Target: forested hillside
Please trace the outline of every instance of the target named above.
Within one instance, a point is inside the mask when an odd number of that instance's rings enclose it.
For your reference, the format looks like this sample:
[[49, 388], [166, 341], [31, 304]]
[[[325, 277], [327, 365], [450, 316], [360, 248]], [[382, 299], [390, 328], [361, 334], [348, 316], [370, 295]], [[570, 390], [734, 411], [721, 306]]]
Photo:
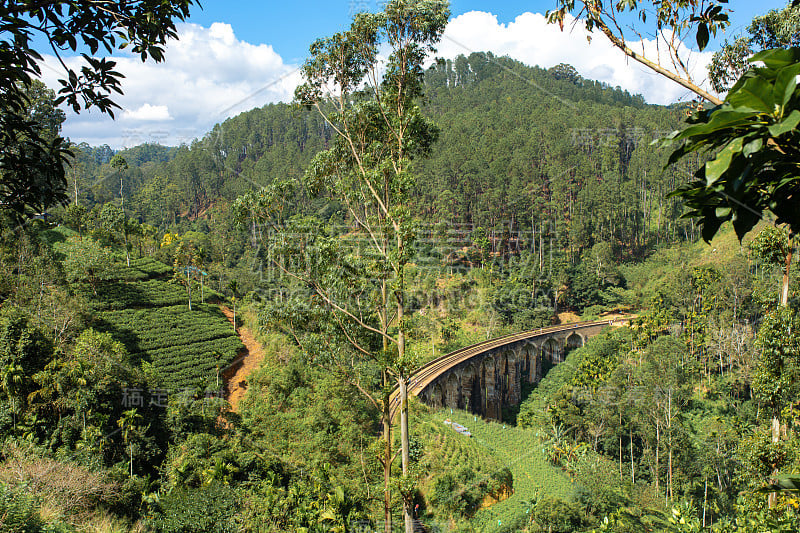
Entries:
[[[568, 64], [546, 70], [482, 52], [433, 64], [419, 76], [421, 94], [409, 142], [389, 151], [383, 125], [364, 128], [368, 157], [378, 158], [377, 170], [358, 168], [338, 133], [316, 110], [272, 103], [226, 120], [189, 146], [169, 147], [146, 144], [122, 151], [80, 145], [67, 173], [69, 202], [22, 224], [3, 213], [0, 225], [0, 525], [11, 531], [371, 531], [411, 510], [426, 530], [568, 532], [794, 531], [799, 503], [788, 491], [770, 498], [755, 491], [799, 471], [797, 270], [785, 231], [764, 220], [740, 243], [727, 225], [710, 245], [700, 241], [696, 222], [682, 218], [682, 200], [670, 196], [710, 155], [692, 155], [664, 168], [669, 154], [650, 142], [682, 127], [686, 108], [647, 105], [641, 97], [582, 77]], [[409, 435], [384, 415], [391, 390], [424, 362], [473, 343], [508, 333], [615, 313], [637, 314], [631, 327], [601, 334], [523, 390], [522, 402], [491, 423], [467, 411], [435, 410], [411, 399]], [[264, 361], [237, 386], [248, 390], [234, 412], [225, 400], [225, 372], [242, 350], [236, 327], [245, 322], [265, 348]], [[350, 197], [364, 192], [354, 177], [382, 178], [392, 209], [370, 199], [353, 210]], [[352, 113], [370, 109], [369, 91], [355, 92]], [[222, 303], [239, 313], [232, 326], [219, 311]], [[778, 305], [782, 277], [790, 287], [786, 307]], [[470, 437], [452, 429], [452, 421], [471, 427]]]
[[[646, 105], [640, 97], [581, 77], [567, 64], [547, 70], [479, 52], [466, 57], [436, 63], [426, 71], [424, 108], [441, 132], [429, 157], [414, 162], [417, 180], [407, 202], [419, 220], [420, 239], [428, 249], [414, 260], [420, 264], [431, 247], [438, 247], [439, 260], [475, 265], [490, 258], [526, 258], [516, 266], [522, 279], [537, 280], [547, 300], [532, 305], [578, 310], [591, 305], [630, 304], [623, 298], [598, 292], [620, 284], [613, 265], [643, 258], [653, 245], [695, 239], [697, 230], [690, 220], [680, 220], [680, 201], [665, 197], [689, 175], [687, 161], [664, 170], [667, 154], [650, 146], [651, 141], [679, 127], [685, 109]], [[195, 242], [219, 289], [235, 270], [245, 292], [256, 287], [256, 279], [266, 291], [275, 289], [264, 277], [265, 252], [256, 245], [260, 231], [251, 216], [249, 237], [234, 228], [228, 209], [238, 196], [284, 179], [298, 183], [315, 154], [329, 146], [334, 132], [317, 114], [295, 106], [275, 104], [241, 114], [218, 125], [201, 140], [171, 150], [148, 144], [120, 152], [130, 165], [120, 177], [109, 164], [108, 151], [85, 148], [81, 156], [83, 173], [75, 172], [73, 186], [82, 205], [89, 207], [113, 200], [119, 203], [120, 185], [131, 216], [161, 232], [183, 233], [192, 229], [207, 234], [202, 243]], [[300, 186], [285, 190], [284, 218], [296, 213], [314, 214], [334, 224], [345, 223], [343, 207]], [[511, 306], [497, 303], [507, 320], [526, 303]], [[584, 272], [593, 260], [595, 274]]]
[[[467, 223], [497, 234], [511, 230], [559, 235], [559, 240], [575, 257], [597, 242], [622, 242], [631, 252], [651, 241], [691, 237], [690, 223], [676, 221], [681, 212], [676, 200], [664, 200], [667, 193], [684, 180], [685, 170], [675, 166], [664, 173], [665, 154], [649, 147], [651, 141], [677, 128], [685, 115], [683, 109], [646, 105], [640, 97], [580, 77], [568, 64], [548, 70], [526, 66], [511, 59], [477, 53], [456, 60], [436, 63], [425, 74], [426, 97], [424, 108], [442, 131], [430, 157], [418, 163], [419, 187], [412, 196], [416, 211], [428, 222]], [[124, 193], [142, 219], [161, 229], [182, 220], [193, 220], [219, 201], [231, 201], [244, 192], [280, 179], [300, 177], [314, 154], [327, 146], [333, 133], [317, 114], [284, 104], [270, 105], [228, 119], [191, 145], [168, 150], [146, 145], [120, 152], [132, 167], [126, 174]], [[87, 165], [89, 171], [78, 177], [78, 188], [88, 200], [113, 198], [118, 192], [118, 182], [101, 180], [109, 171], [108, 167]], [[330, 217], [336, 213], [335, 206], [319, 206], [301, 192], [295, 208], [322, 210]]]
[[650, 141], [678, 127], [681, 111], [645, 105], [640, 98], [580, 77], [568, 64], [548, 70], [526, 67], [514, 61], [481, 53], [442, 64], [427, 73], [429, 100], [426, 107], [443, 131], [432, 156], [420, 164], [419, 209], [436, 220], [466, 222], [499, 232], [502, 227], [532, 231], [554, 231], [561, 235], [558, 242], [577, 254], [599, 241], [623, 242], [636, 246], [656, 238], [675, 238], [684, 228], [674, 222], [679, 211], [674, 200], [664, 201], [664, 195], [675, 187], [680, 168], [663, 172], [664, 156], [649, 146]]

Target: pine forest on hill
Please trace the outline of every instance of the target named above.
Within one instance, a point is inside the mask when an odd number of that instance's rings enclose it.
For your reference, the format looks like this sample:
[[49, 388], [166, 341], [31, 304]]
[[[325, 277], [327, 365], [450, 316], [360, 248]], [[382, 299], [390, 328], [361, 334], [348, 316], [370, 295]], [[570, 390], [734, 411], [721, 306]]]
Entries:
[[[791, 221], [772, 203], [746, 233], [728, 208], [711, 206], [682, 217], [698, 200], [697, 171], [709, 187], [728, 178], [715, 165], [772, 146], [797, 130], [798, 123], [771, 125], [772, 144], [736, 141], [725, 151], [695, 151], [670, 160], [670, 148], [654, 141], [692, 124], [700, 133], [705, 110], [689, 105], [654, 106], [620, 88], [584, 78], [567, 63], [544, 69], [482, 51], [405, 73], [391, 56], [380, 87], [355, 83], [341, 101], [320, 99], [330, 39], [315, 44], [294, 104], [269, 104], [227, 119], [190, 144], [172, 147], [148, 143], [122, 150], [78, 144], [66, 175], [65, 201], [33, 217], [0, 210], [0, 532], [148, 531], [159, 532], [354, 532], [409, 527], [416, 531], [567, 533], [791, 532], [800, 525], [800, 327], [797, 270]], [[409, 397], [408, 415], [387, 421], [389, 394], [408, 385], [416, 368], [448, 352], [509, 333], [621, 315], [631, 318], [627, 326], [605, 330], [555, 364], [546, 363], [541, 381], [523, 386], [520, 405], [506, 406], [497, 421], [464, 410], [432, 407]], [[29, 86], [41, 134], [53, 143], [64, 117], [43, 85]], [[238, 372], [254, 340], [263, 347], [263, 358], [243, 380]], [[435, 27], [450, 13], [443, 9], [423, 22]], [[714, 216], [721, 222], [708, 243], [702, 239]], [[233, 388], [245, 393], [233, 408], [226, 399]], [[800, 98], [775, 90], [787, 106]]]

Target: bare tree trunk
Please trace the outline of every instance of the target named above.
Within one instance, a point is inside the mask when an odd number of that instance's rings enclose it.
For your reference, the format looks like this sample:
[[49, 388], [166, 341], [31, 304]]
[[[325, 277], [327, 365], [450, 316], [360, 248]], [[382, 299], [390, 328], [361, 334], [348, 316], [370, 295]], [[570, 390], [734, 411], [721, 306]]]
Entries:
[[[621, 481], [623, 477], [623, 465], [622, 448], [623, 440], [622, 433], [620, 430], [619, 437], [619, 476]], [[618, 413], [619, 428], [622, 429], [622, 419], [621, 410]]]
[[631, 474], [631, 478], [632, 484], [635, 484], [635, 473], [633, 456], [632, 433], [632, 427], [629, 426], [629, 446], [630, 456]]
[[[399, 377], [400, 407], [402, 473], [405, 481], [408, 476], [410, 464], [410, 445], [408, 411], [408, 379], [405, 369], [401, 369]], [[404, 365], [405, 343], [405, 333], [403, 324], [404, 318], [404, 291], [403, 266], [401, 265], [398, 277], [400, 289], [395, 293], [397, 314], [397, 322], [400, 326], [398, 330], [398, 360]], [[405, 533], [414, 533], [412, 510], [413, 503], [407, 494], [402, 494], [405, 529]], [[399, 242], [397, 247], [402, 248]]]
[[[406, 478], [409, 474], [410, 452], [410, 446], [408, 418], [408, 380], [404, 375], [399, 378], [401, 405], [400, 413], [401, 417], [401, 445], [402, 467], [403, 477]], [[408, 494], [403, 494], [403, 507], [404, 515], [405, 533], [414, 533], [413, 518], [411, 512], [413, 503]]]
[[[383, 419], [383, 436], [384, 440], [383, 461], [383, 520], [386, 533], [392, 533], [392, 491], [391, 487], [392, 477], [392, 423], [389, 417], [388, 409], [385, 409]], [[388, 407], [389, 403], [387, 400], [386, 404]]]
[[544, 250], [543, 252], [544, 247], [543, 238], [543, 229], [541, 224], [540, 226], [540, 230], [539, 237], [540, 241], [539, 246], [539, 271], [541, 272], [543, 269], [543, 256]]
[[658, 420], [656, 420], [656, 435], [657, 439], [655, 453], [655, 486], [656, 492], [660, 494], [659, 489], [659, 481], [660, 475], [659, 460], [660, 438], [660, 425]]
[[[772, 420], [771, 429], [771, 435], [773, 443], [778, 443], [780, 439], [780, 419], [775, 415]], [[777, 502], [777, 492], [773, 492], [768, 495], [768, 505], [770, 509], [774, 508]], [[777, 471], [773, 471], [773, 475], [775, 475]], [[774, 478], [771, 482], [775, 482]]]
[[[390, 410], [390, 395], [388, 386], [384, 386], [385, 391], [384, 395], [382, 419], [383, 423], [384, 449], [384, 456], [382, 461], [384, 469], [384, 519], [385, 533], [392, 533], [391, 496], [391, 475], [392, 453], [391, 427]], [[388, 375], [384, 369], [384, 384], [388, 385]]]
[[708, 483], [706, 478], [705, 480], [704, 492], [703, 511], [703, 515], [702, 524], [705, 529], [706, 526], [706, 515], [707, 499], [707, 495]]
[[[384, 524], [386, 533], [392, 533], [391, 494], [391, 466], [393, 461], [392, 452], [392, 444], [391, 429], [393, 421], [391, 418], [390, 389], [390, 378], [388, 369], [384, 368], [382, 372], [384, 393], [383, 410], [383, 419], [385, 444], [383, 465], [384, 467]], [[387, 289], [385, 280], [381, 281], [381, 306], [379, 310], [379, 315], [381, 330], [385, 333], [388, 329], [387, 304], [388, 300]], [[384, 354], [388, 349], [388, 342], [385, 335], [382, 340]]]
[[667, 420], [668, 426], [668, 445], [669, 449], [668, 466], [668, 490], [670, 501], [673, 499], [673, 447], [671, 423], [672, 417], [671, 406], [672, 400], [671, 395], [672, 391], [670, 387], [668, 394], [668, 416]]
[[788, 304], [789, 280], [790, 268], [793, 255], [793, 237], [790, 233], [788, 240], [789, 244], [788, 254], [786, 255], [783, 276], [781, 300], [780, 302], [781, 306], [786, 307]]

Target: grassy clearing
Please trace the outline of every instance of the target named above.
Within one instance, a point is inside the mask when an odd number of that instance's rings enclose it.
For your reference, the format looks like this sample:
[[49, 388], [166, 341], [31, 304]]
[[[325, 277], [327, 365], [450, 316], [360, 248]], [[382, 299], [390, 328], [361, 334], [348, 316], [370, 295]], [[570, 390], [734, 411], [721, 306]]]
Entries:
[[[438, 438], [443, 450], [437, 455], [437, 464], [431, 464], [431, 471], [446, 471], [462, 465], [467, 465], [480, 472], [479, 478], [489, 476], [496, 469], [509, 468], [513, 476], [513, 495], [505, 500], [478, 511], [461, 529], [467, 531], [513, 531], [527, 520], [530, 500], [538, 493], [569, 500], [574, 494], [575, 486], [561, 470], [551, 465], [546, 456], [537, 430], [520, 428], [487, 421], [463, 411], [445, 409], [430, 412], [419, 417], [412, 431], [426, 441], [426, 446], [435, 445], [429, 439]], [[467, 427], [472, 434], [471, 438], [460, 435], [442, 423], [448, 418]]]

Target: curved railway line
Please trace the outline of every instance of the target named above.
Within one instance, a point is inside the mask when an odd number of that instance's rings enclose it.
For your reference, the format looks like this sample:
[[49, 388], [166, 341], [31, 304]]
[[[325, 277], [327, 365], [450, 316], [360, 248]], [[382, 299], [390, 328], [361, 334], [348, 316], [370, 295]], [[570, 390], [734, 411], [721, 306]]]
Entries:
[[[481, 353], [520, 341], [564, 331], [573, 331], [605, 324], [610, 326], [627, 322], [632, 318], [616, 318], [618, 319], [582, 322], [537, 329], [519, 333], [511, 334], [471, 345], [454, 351], [428, 362], [413, 373], [409, 380], [409, 395], [417, 396], [422, 391], [442, 374], [451, 368]], [[399, 406], [399, 391], [396, 387], [390, 398], [390, 417], [393, 421]]]

